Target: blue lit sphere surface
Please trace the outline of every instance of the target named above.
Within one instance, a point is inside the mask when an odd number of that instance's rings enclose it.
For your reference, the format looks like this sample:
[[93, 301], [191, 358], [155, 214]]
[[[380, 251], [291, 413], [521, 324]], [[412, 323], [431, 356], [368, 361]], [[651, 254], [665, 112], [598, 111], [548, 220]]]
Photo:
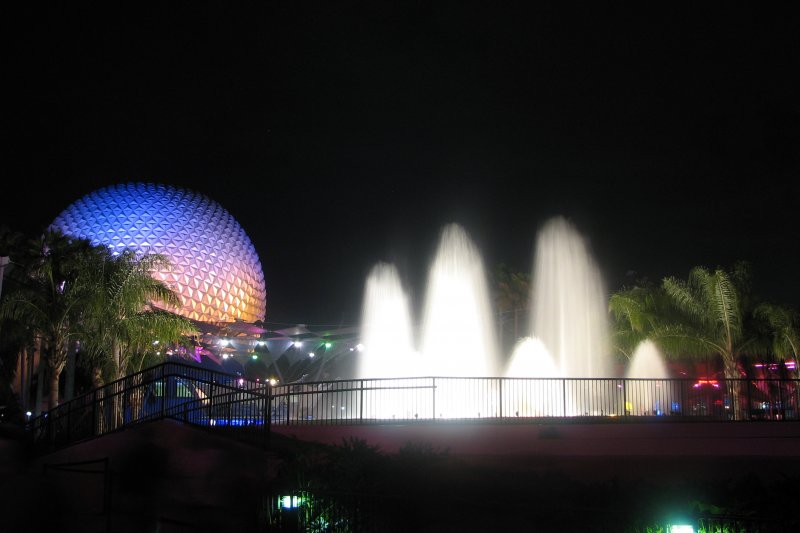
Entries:
[[132, 249], [140, 253], [161, 253], [170, 260], [170, 270], [154, 272], [154, 276], [164, 281], [181, 296], [182, 307], [173, 311], [192, 320], [216, 323], [240, 320], [252, 322], [265, 319], [266, 303], [265, 281], [259, 258], [250, 240], [236, 220], [221, 206], [202, 194], [165, 185], [145, 183], [128, 183], [99, 189], [79, 199], [62, 212], [51, 225], [66, 234], [88, 239], [95, 244], [103, 244], [114, 250]]

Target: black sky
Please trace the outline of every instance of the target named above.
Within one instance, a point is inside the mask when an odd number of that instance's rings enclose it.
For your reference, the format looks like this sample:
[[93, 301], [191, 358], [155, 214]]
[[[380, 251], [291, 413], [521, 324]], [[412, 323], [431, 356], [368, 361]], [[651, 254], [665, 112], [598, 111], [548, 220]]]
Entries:
[[216, 200], [240, 222], [258, 250], [268, 286], [268, 321], [316, 324], [357, 323], [365, 275], [378, 260], [396, 263], [418, 302], [441, 226], [449, 222], [462, 223], [482, 251], [489, 269], [499, 262], [530, 272], [536, 231], [551, 215], [566, 215], [587, 238], [611, 291], [632, 277], [686, 276], [691, 266], [729, 266], [738, 259], [752, 262], [755, 286], [765, 299], [796, 306], [800, 301], [798, 218], [800, 154], [800, 17], [779, 6], [665, 3], [645, 8], [618, 3], [388, 2], [253, 3], [247, 10], [239, 4], [189, 2], [35, 5], [14, 8], [2, 17], [8, 63], [4, 72], [6, 136], [3, 223], [24, 232], [39, 232], [73, 201], [98, 188], [125, 181], [154, 181], [192, 188]]

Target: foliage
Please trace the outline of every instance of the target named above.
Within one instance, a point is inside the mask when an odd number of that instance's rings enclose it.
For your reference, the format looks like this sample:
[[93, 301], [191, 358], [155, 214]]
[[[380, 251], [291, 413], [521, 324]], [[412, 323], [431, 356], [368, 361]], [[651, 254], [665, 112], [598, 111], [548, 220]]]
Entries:
[[[686, 280], [670, 277], [664, 279], [660, 287], [639, 287], [627, 288], [611, 296], [608, 305], [615, 322], [613, 340], [616, 351], [629, 357], [638, 344], [645, 339], [653, 340], [668, 357], [698, 357], [717, 356], [723, 361], [726, 378], [737, 378], [741, 375], [737, 365], [743, 356], [768, 353], [764, 332], [771, 328], [775, 341], [773, 349], [782, 348], [781, 354], [785, 356], [791, 352], [791, 340], [796, 333], [789, 327], [779, 334], [775, 328], [778, 324], [792, 324], [790, 312], [783, 310], [783, 315], [770, 305], [755, 306], [756, 300], [751, 291], [749, 268], [746, 263], [737, 263], [730, 271], [720, 268], [710, 270], [704, 267], [694, 267]], [[771, 324], [767, 329], [763, 324]]]
[[794, 359], [796, 376], [800, 379], [800, 365], [797, 360], [800, 347], [800, 313], [790, 308], [764, 303], [755, 308], [754, 314], [759, 325], [766, 329], [769, 342], [769, 350], [776, 358], [781, 360]]
[[499, 322], [501, 329], [501, 340], [504, 340], [505, 322], [512, 321], [511, 327], [507, 330], [513, 334], [512, 342], [516, 342], [520, 335], [520, 322], [522, 316], [523, 324], [528, 311], [531, 294], [531, 283], [530, 274], [514, 271], [505, 264], [498, 264], [491, 276], [491, 283], [494, 306], [499, 315]]
[[[41, 237], [13, 247], [14, 274], [3, 296], [0, 312], [6, 331], [17, 331], [18, 347], [31, 343], [34, 338], [41, 338], [42, 360], [47, 368], [50, 391], [49, 407], [57, 406], [59, 397], [59, 377], [65, 366], [69, 345], [80, 340], [82, 352], [92, 366], [108, 368], [106, 377], [114, 379], [154, 361], [154, 340], [163, 347], [196, 330], [190, 321], [153, 306], [154, 301], [168, 308], [180, 305], [179, 297], [163, 282], [153, 277], [151, 273], [170, 266], [164, 256], [156, 254], [136, 255], [132, 250], [113, 255], [106, 246], [93, 246], [90, 241], [66, 236], [57, 229], [49, 229]], [[6, 241], [18, 243], [20, 239], [2, 238]]]
[[84, 265], [96, 255], [96, 250], [88, 240], [69, 237], [54, 229], [49, 229], [40, 238], [31, 240], [14, 255], [14, 260], [20, 267], [21, 275], [16, 278], [20, 282], [3, 295], [3, 301], [0, 307], [0, 317], [27, 325], [34, 336], [42, 339], [42, 360], [48, 372], [50, 395], [49, 406], [54, 407], [58, 402], [58, 379], [66, 363], [69, 342], [77, 337], [82, 307], [92, 287], [82, 275]]

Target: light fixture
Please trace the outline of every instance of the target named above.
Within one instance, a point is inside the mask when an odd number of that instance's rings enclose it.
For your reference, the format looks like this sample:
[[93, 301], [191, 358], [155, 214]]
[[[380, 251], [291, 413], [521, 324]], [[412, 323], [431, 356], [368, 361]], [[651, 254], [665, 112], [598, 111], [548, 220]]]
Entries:
[[315, 357], [315, 353], [313, 352], [309, 352], [309, 357], [311, 358]]

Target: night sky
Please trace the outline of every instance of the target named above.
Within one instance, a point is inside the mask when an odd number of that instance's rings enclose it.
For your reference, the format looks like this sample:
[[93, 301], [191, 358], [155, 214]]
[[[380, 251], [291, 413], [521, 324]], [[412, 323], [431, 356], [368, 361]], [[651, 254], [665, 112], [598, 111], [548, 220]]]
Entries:
[[694, 265], [729, 267], [736, 259], [752, 262], [755, 289], [769, 302], [800, 305], [800, 211], [800, 17], [783, 6], [660, 3], [658, 8], [605, 3], [401, 2], [255, 2], [252, 9], [229, 8], [227, 2], [127, 3], [112, 9], [106, 3], [54, 6], [39, 2], [5, 11], [2, 21], [5, 46], [4, 160], [2, 224], [32, 234], [42, 230], [69, 204], [97, 188], [128, 181], [160, 182], [193, 189], [217, 201], [238, 220], [258, 250], [267, 283], [267, 322], [342, 325], [357, 324], [366, 274], [377, 261], [394, 262], [419, 306], [427, 270], [444, 223], [461, 223], [482, 251], [488, 271], [500, 262], [530, 273], [536, 232], [549, 217], [563, 214], [585, 235], [611, 292], [634, 278], [685, 277]]

